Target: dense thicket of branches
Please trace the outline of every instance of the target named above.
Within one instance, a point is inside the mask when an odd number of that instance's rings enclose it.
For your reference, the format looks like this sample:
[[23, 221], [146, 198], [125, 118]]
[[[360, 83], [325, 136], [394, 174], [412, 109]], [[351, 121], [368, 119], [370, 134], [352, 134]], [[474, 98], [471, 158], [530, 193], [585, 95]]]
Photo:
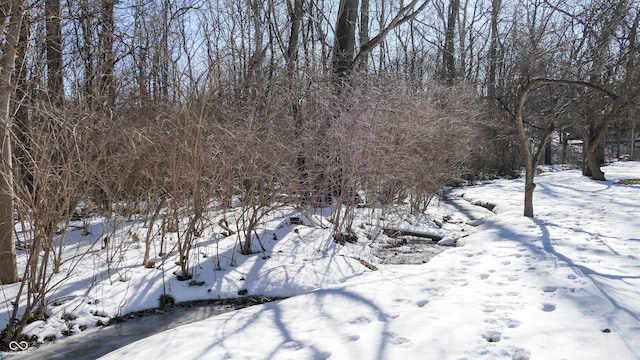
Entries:
[[[547, 161], [568, 161], [572, 155], [569, 140], [583, 139], [584, 173], [603, 180], [599, 160], [632, 151], [638, 125], [637, 27], [640, 20], [638, 0], [582, 1], [519, 0], [510, 3], [497, 0], [460, 1], [322, 0], [217, 1], [189, 0], [88, 0], [61, 2], [57, 0], [13, 0], [0, 3], [1, 36], [0, 81], [2, 157], [0, 240], [2, 284], [21, 280], [28, 303], [27, 314], [5, 331], [4, 340], [15, 338], [28, 319], [42, 317], [52, 272], [60, 272], [66, 227], [79, 209], [116, 220], [136, 213], [148, 216], [147, 246], [154, 230], [152, 221], [165, 212], [163, 231], [178, 231], [182, 276], [188, 278], [191, 243], [212, 220], [204, 215], [210, 206], [241, 206], [241, 215], [233, 227], [241, 233], [241, 254], [256, 252], [255, 227], [273, 209], [282, 205], [317, 206], [330, 202], [338, 205], [333, 215], [336, 240], [341, 241], [351, 232], [352, 211], [357, 202], [385, 204], [408, 200], [413, 211], [422, 211], [443, 185], [466, 176], [506, 174], [526, 164], [529, 171], [547, 150]], [[12, 255], [14, 214], [31, 232], [30, 260], [25, 272], [17, 276]]]

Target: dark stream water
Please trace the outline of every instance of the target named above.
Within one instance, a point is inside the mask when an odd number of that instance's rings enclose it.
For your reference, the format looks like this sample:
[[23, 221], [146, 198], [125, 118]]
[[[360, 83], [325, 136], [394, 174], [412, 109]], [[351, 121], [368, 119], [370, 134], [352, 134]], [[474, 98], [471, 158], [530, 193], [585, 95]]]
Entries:
[[40, 359], [52, 360], [59, 359], [72, 360], [95, 359], [124, 346], [146, 337], [183, 325], [198, 321], [227, 312], [236, 310], [246, 306], [222, 305], [192, 305], [194, 306], [176, 308], [165, 312], [133, 318], [121, 323], [105, 327], [89, 329], [81, 333], [45, 344], [37, 348], [31, 348], [25, 351], [17, 353], [0, 353], [0, 358], [4, 360], [20, 360], [24, 359], [35, 360]]

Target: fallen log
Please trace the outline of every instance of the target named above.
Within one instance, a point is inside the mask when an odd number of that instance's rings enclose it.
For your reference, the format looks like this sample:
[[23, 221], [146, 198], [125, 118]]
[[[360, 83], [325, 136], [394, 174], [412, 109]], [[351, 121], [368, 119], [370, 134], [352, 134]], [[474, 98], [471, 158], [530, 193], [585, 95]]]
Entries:
[[383, 233], [387, 236], [394, 238], [409, 236], [429, 239], [433, 241], [438, 241], [442, 239], [442, 236], [430, 233], [410, 230], [403, 229], [387, 228], [383, 228]]

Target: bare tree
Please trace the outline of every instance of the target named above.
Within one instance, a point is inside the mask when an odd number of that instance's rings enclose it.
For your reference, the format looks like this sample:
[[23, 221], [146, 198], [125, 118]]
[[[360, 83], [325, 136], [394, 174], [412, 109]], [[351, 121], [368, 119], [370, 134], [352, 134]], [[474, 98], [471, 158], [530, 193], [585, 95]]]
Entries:
[[[624, 73], [624, 78], [617, 85], [618, 98], [612, 102], [604, 116], [599, 115], [602, 109], [597, 97], [588, 97], [587, 106], [584, 117], [582, 130], [583, 134], [583, 145], [584, 159], [583, 174], [591, 177], [595, 180], [605, 180], [604, 172], [600, 169], [600, 161], [598, 151], [604, 141], [608, 126], [615, 120], [623, 108], [636, 94], [639, 89], [635, 88], [634, 73], [636, 69], [635, 59], [637, 51], [636, 39], [640, 17], [640, 12], [635, 8], [635, 14], [631, 11], [632, 18], [628, 27], [625, 52], [619, 52], [620, 60], [626, 59], [626, 64], [620, 67], [620, 71]], [[586, 24], [590, 32], [586, 35], [591, 39], [589, 51], [591, 63], [589, 82], [593, 84], [601, 85], [606, 73], [606, 62], [608, 52], [615, 37], [615, 33], [621, 25], [625, 25], [625, 18], [629, 13], [628, 1], [620, 0], [605, 9], [599, 18], [594, 19], [598, 24]]]
[[523, 112], [526, 100], [531, 92], [541, 87], [551, 85], [557, 85], [576, 86], [590, 89], [606, 96], [614, 101], [617, 101], [618, 96], [602, 88], [587, 82], [563, 80], [556, 80], [537, 78], [526, 83], [520, 90], [514, 116], [515, 116], [515, 124], [518, 132], [518, 136], [523, 154], [525, 165], [525, 183], [524, 216], [529, 217], [534, 217], [533, 204], [533, 194], [536, 186], [534, 182], [535, 170], [540, 160], [546, 145], [555, 129], [555, 123], [552, 123], [541, 139], [539, 144], [536, 144], [536, 150], [532, 154], [530, 138], [525, 132], [523, 116]]

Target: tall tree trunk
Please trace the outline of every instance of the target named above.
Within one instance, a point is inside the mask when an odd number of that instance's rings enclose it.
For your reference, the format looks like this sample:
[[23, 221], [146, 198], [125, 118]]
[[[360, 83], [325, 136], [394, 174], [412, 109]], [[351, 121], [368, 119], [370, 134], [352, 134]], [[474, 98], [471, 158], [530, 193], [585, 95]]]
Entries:
[[450, 0], [447, 23], [447, 27], [445, 33], [445, 45], [443, 51], [443, 64], [444, 80], [447, 85], [453, 85], [456, 77], [454, 40], [455, 34], [455, 26], [457, 19], [460, 5], [459, 0]]
[[12, 79], [16, 57], [19, 36], [23, 18], [23, 0], [13, 0], [0, 5], [0, 23], [5, 24], [4, 32], [5, 38], [2, 47], [2, 56], [0, 60], [0, 133], [2, 137], [0, 167], [0, 284], [7, 284], [19, 281], [17, 270], [14, 231], [13, 200], [13, 176], [11, 138], [12, 116], [10, 109], [10, 103], [14, 90]]
[[88, 105], [89, 111], [94, 110], [98, 104], [98, 94], [95, 88], [96, 84], [97, 71], [97, 67], [95, 63], [96, 57], [96, 48], [92, 34], [94, 29], [93, 22], [94, 17], [87, 1], [88, 0], [81, 0], [79, 20], [82, 36], [82, 45], [80, 48], [80, 54], [82, 58], [84, 74], [83, 84], [84, 90]]
[[[359, 35], [360, 51], [362, 51], [364, 47], [369, 41], [369, 23], [370, 1], [368, 0], [362, 0], [360, 12], [360, 28]], [[368, 56], [363, 58], [359, 65], [359, 70], [365, 72], [368, 67]]]
[[62, 59], [62, 44], [61, 21], [60, 0], [47, 0], [45, 4], [46, 42], [47, 64], [47, 80], [49, 99], [54, 108], [61, 108], [64, 97], [63, 82]]
[[297, 66], [299, 47], [300, 29], [303, 12], [303, 0], [294, 0], [294, 4], [293, 9], [290, 9], [291, 27], [289, 42], [288, 42], [286, 63], [290, 79], [293, 80]]
[[355, 33], [359, 0], [341, 0], [339, 8], [337, 22], [335, 30], [335, 40], [333, 60], [333, 71], [336, 83], [340, 85], [349, 75], [355, 55]]
[[117, 0], [102, 0], [101, 19], [101, 29], [99, 34], [101, 47], [101, 62], [99, 70], [99, 85], [100, 105], [111, 107], [115, 104], [115, 71], [114, 42], [114, 32], [115, 28], [114, 21], [114, 7]]
[[294, 0], [294, 4], [292, 9], [290, 9], [291, 27], [290, 36], [288, 44], [286, 61], [289, 85], [289, 89], [292, 101], [291, 104], [291, 111], [293, 116], [297, 134], [300, 134], [303, 123], [299, 111], [299, 105], [298, 96], [293, 95], [298, 93], [297, 86], [297, 75], [299, 51], [300, 30], [303, 13], [303, 0]]
[[489, 51], [489, 63], [488, 86], [488, 95], [490, 99], [494, 99], [497, 97], [496, 90], [496, 81], [497, 65], [498, 61], [497, 57], [498, 37], [498, 16], [501, 4], [501, 0], [492, 0], [491, 32], [490, 46]]
[[30, 85], [27, 80], [27, 53], [30, 35], [28, 12], [24, 14], [20, 32], [15, 65], [16, 73], [16, 101], [13, 109], [16, 135], [14, 139], [18, 142], [18, 146], [14, 146], [14, 158], [18, 161], [14, 165], [14, 169], [21, 184], [29, 193], [33, 188], [33, 176], [27, 164], [27, 158], [30, 152], [31, 143], [28, 134], [28, 127], [30, 120], [29, 99]]

